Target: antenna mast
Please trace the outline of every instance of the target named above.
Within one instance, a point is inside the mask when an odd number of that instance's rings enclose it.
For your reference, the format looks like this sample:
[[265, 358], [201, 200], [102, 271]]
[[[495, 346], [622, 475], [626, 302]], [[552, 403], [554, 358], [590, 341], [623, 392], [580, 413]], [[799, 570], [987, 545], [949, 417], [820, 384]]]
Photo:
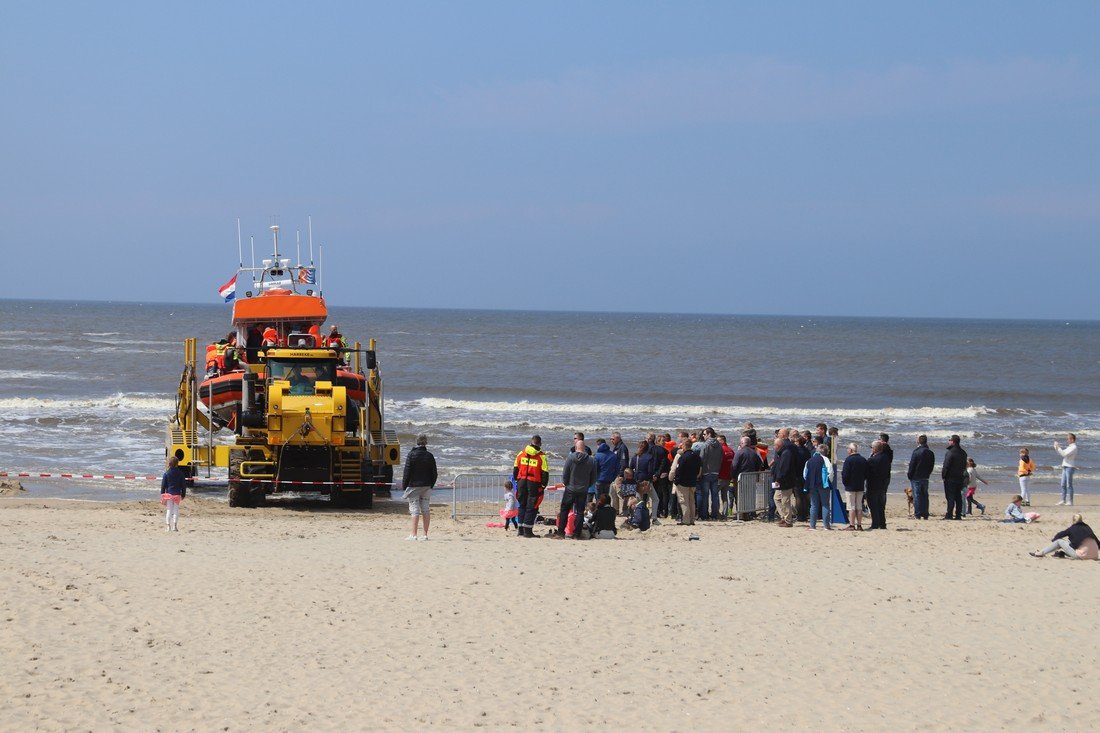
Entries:
[[277, 266], [279, 257], [278, 246], [278, 237], [279, 225], [271, 225], [270, 228], [273, 234], [274, 248], [274, 257]]
[[240, 220], [238, 216], [237, 221], [238, 247], [239, 259], [239, 267], [243, 269], [243, 258], [242, 241]]
[[311, 216], [307, 217], [308, 227], [308, 238], [310, 257], [310, 265], [312, 266], [314, 261], [313, 254], [312, 226]]

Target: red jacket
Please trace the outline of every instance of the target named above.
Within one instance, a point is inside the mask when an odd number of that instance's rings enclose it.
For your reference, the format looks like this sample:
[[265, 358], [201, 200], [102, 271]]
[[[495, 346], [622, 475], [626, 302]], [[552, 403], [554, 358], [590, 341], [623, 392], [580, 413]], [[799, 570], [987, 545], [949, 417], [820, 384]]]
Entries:
[[731, 479], [732, 472], [731, 469], [735, 451], [726, 443], [721, 445], [723, 455], [720, 470], [718, 475], [718, 479], [727, 481]]

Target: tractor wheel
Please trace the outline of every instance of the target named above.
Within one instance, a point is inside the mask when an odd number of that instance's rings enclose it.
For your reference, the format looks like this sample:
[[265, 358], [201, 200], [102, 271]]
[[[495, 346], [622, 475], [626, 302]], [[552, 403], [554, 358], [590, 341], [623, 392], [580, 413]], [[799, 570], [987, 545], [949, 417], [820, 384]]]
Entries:
[[241, 453], [231, 453], [228, 472], [228, 502], [230, 507], [248, 507], [253, 505], [251, 487], [241, 481], [240, 474], [240, 467], [243, 460]]

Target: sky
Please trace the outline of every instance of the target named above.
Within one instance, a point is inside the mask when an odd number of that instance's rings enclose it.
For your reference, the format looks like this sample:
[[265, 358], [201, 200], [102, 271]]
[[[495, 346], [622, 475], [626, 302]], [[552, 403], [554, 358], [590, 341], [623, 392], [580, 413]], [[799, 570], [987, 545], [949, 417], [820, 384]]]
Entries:
[[237, 226], [267, 255], [272, 222], [280, 224], [285, 252], [312, 216], [314, 243], [324, 247], [323, 285], [329, 305], [916, 317], [1097, 318], [1100, 245], [1100, 4], [1093, 2], [774, 2], [360, 2], [22, 3], [0, 0], [0, 249], [9, 265], [2, 297], [211, 303], [238, 265]]

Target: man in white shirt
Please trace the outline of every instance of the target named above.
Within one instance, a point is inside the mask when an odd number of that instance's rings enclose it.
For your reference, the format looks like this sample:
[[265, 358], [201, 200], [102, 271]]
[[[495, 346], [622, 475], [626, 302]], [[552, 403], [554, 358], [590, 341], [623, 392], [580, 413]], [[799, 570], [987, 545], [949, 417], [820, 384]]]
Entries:
[[1054, 448], [1062, 457], [1061, 500], [1056, 505], [1073, 506], [1073, 476], [1076, 469], [1077, 447], [1075, 434], [1069, 433], [1067, 437], [1067, 444], [1065, 448], [1061, 448], [1058, 442], [1054, 442]]

